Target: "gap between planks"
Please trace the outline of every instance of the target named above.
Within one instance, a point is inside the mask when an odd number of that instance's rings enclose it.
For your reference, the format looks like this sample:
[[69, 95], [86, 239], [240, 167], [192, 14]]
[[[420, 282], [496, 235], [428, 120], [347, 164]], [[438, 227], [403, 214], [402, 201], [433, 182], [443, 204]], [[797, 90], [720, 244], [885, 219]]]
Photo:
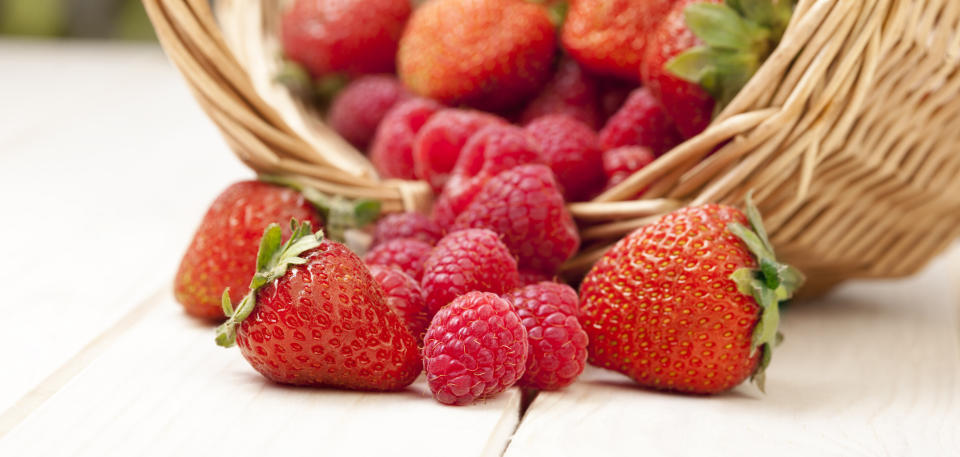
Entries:
[[[117, 339], [147, 315], [154, 305], [162, 301], [163, 296], [167, 293], [163, 287], [158, 287], [143, 300], [113, 324], [85, 345], [79, 352], [69, 359], [0, 415], [0, 440], [8, 433], [62, 388], [94, 360], [112, 346]], [[164, 283], [169, 285], [169, 280]]]

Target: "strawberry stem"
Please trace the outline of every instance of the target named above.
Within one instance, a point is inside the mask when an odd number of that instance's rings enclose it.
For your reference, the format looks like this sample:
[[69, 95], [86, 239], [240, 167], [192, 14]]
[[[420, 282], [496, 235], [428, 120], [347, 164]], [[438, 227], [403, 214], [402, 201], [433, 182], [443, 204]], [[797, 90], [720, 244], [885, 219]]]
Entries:
[[361, 228], [375, 221], [380, 215], [381, 205], [379, 201], [370, 199], [353, 200], [338, 196], [329, 196], [293, 178], [275, 175], [261, 174], [258, 179], [265, 182], [290, 188], [301, 193], [323, 216], [328, 237], [339, 242], [345, 242], [345, 232], [350, 229]]
[[270, 224], [264, 231], [256, 260], [256, 272], [251, 280], [249, 291], [243, 298], [235, 310], [229, 296], [229, 288], [225, 289], [222, 298], [222, 307], [228, 319], [216, 329], [216, 341], [219, 346], [230, 347], [235, 343], [237, 326], [250, 315], [256, 304], [256, 292], [266, 284], [283, 276], [290, 265], [300, 265], [307, 262], [300, 255], [319, 246], [323, 239], [323, 231], [312, 232], [309, 221], [300, 224], [296, 219], [291, 219], [291, 237], [283, 244], [282, 239], [282, 230], [279, 224]]
[[760, 361], [751, 378], [761, 391], [765, 391], [765, 370], [771, 361], [773, 349], [783, 337], [778, 330], [780, 317], [779, 306], [781, 302], [789, 300], [802, 285], [805, 279], [801, 272], [795, 268], [777, 261], [758, 210], [752, 201], [752, 193], [746, 196], [746, 213], [750, 229], [737, 222], [730, 223], [727, 228], [745, 243], [757, 260], [758, 268], [742, 268], [735, 271], [731, 276], [741, 293], [753, 297], [761, 309], [760, 317], [753, 331], [751, 339], [751, 356], [759, 349], [761, 352]]

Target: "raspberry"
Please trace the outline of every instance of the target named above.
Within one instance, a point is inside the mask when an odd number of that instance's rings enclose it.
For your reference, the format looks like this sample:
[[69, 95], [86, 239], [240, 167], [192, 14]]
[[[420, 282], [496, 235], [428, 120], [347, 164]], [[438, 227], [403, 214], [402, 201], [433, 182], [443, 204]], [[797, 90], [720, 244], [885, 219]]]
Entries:
[[420, 341], [429, 323], [428, 315], [422, 290], [418, 282], [409, 275], [394, 267], [388, 267], [380, 265], [371, 265], [369, 268], [372, 275], [383, 289], [387, 304], [401, 319], [413, 335]]
[[601, 120], [597, 85], [596, 81], [585, 73], [576, 61], [569, 59], [564, 59], [558, 66], [553, 77], [535, 99], [530, 102], [520, 116], [520, 124], [527, 124], [540, 117], [555, 114], [566, 114], [582, 122], [593, 129], [599, 128]]
[[526, 129], [541, 145], [543, 158], [554, 174], [563, 191], [566, 201], [580, 201], [585, 200], [602, 188], [605, 178], [603, 171], [602, 154], [596, 134], [590, 127], [569, 116], [560, 114], [542, 117], [529, 124]]
[[396, 77], [385, 75], [372, 75], [361, 77], [353, 81], [338, 94], [331, 104], [327, 119], [330, 126], [349, 142], [361, 150], [366, 150], [374, 136], [378, 126], [388, 111], [399, 102], [410, 96]]
[[615, 186], [630, 176], [635, 172], [643, 168], [654, 161], [655, 157], [649, 148], [638, 146], [627, 146], [608, 150], [603, 153], [603, 163], [604, 171], [607, 177], [607, 188]]
[[508, 301], [492, 293], [471, 292], [456, 299], [437, 313], [432, 320], [424, 340], [424, 365], [430, 390], [439, 402], [451, 405], [465, 405], [481, 398], [488, 398], [507, 389], [517, 382], [524, 374], [528, 348], [527, 333], [518, 315]]
[[599, 134], [600, 144], [604, 150], [616, 148], [622, 146], [636, 145], [648, 147], [658, 156], [668, 151], [681, 142], [682, 138], [672, 121], [668, 116], [663, 106], [647, 88], [640, 88], [633, 91], [624, 104], [607, 122]]
[[370, 149], [371, 163], [384, 178], [415, 179], [413, 152], [413, 146], [416, 135], [432, 116], [443, 107], [430, 99], [414, 98], [399, 103], [388, 112], [378, 127]]
[[533, 163], [542, 163], [541, 149], [534, 137], [519, 127], [508, 125], [491, 125], [483, 128], [471, 137], [463, 148], [449, 181], [445, 186], [435, 212], [437, 222], [441, 225], [452, 223], [454, 219], [473, 199], [477, 195], [488, 180], [501, 172], [522, 164]]
[[423, 276], [424, 264], [432, 249], [431, 245], [416, 239], [396, 239], [387, 241], [376, 246], [365, 255], [364, 260], [367, 265], [395, 266], [418, 281]]
[[458, 109], [444, 109], [431, 118], [416, 136], [413, 148], [416, 176], [421, 179], [427, 181], [433, 188], [436, 193], [441, 191], [456, 163], [463, 147], [471, 136], [485, 126], [506, 123], [503, 119], [491, 114], [478, 111]]
[[453, 226], [453, 230], [469, 228], [486, 228], [501, 234], [505, 243], [517, 257], [520, 268], [536, 270], [548, 274], [554, 274], [558, 267], [575, 253], [579, 246], [579, 237], [576, 226], [564, 205], [564, 201], [552, 172], [545, 165], [521, 165], [501, 173], [487, 183], [471, 204], [458, 216]]
[[537, 389], [556, 390], [571, 384], [584, 370], [587, 356], [588, 336], [576, 318], [579, 308], [579, 299], [577, 294], [570, 286], [548, 282], [525, 286], [505, 296], [514, 306], [528, 334], [529, 351], [525, 374], [520, 381], [521, 385]]
[[525, 286], [542, 282], [551, 282], [552, 278], [545, 274], [537, 271], [527, 270], [521, 270], [519, 273], [520, 282], [522, 286]]
[[432, 246], [442, 237], [442, 229], [437, 224], [421, 213], [415, 212], [389, 214], [378, 221], [375, 228], [373, 238], [373, 246], [395, 239], [408, 238], [417, 239]]
[[314, 78], [337, 72], [345, 72], [351, 75], [392, 72], [395, 67], [395, 59], [401, 35], [412, 9], [409, 0], [339, 0], [335, 1], [297, 0], [282, 16], [281, 38], [286, 56], [304, 66]]
[[491, 292], [501, 294], [519, 286], [519, 280], [516, 261], [496, 233], [489, 230], [472, 229], [453, 232], [444, 237], [431, 252], [424, 265], [424, 274], [421, 282], [430, 312], [435, 313], [457, 297], [471, 291]]
[[603, 120], [607, 120], [615, 114], [623, 105], [630, 94], [636, 87], [636, 83], [628, 83], [624, 81], [612, 78], [604, 78], [598, 81], [598, 85], [600, 88], [599, 102], [600, 110]]

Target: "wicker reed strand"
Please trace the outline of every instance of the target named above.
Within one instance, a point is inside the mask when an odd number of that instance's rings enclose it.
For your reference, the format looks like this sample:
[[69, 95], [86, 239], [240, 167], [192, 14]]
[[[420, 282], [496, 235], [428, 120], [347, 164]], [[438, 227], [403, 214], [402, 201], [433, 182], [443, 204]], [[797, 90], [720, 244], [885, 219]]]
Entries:
[[[570, 204], [570, 210], [580, 223], [585, 249], [564, 268], [571, 272], [582, 272], [623, 235], [680, 206], [709, 202], [740, 204], [748, 191], [753, 191], [780, 257], [806, 272], [816, 290], [853, 277], [895, 277], [913, 273], [960, 235], [960, 77], [960, 2], [953, 0], [800, 0], [784, 39], [750, 82], [702, 134], [684, 143], [591, 202]], [[431, 193], [421, 182], [381, 181], [365, 158], [320, 121], [320, 116], [273, 82], [281, 54], [276, 36], [282, 1], [218, 0], [213, 13], [206, 0], [143, 0], [163, 46], [201, 104], [241, 160], [256, 171], [297, 177], [328, 193], [382, 200], [387, 211], [428, 208]], [[633, 200], [639, 190], [650, 187], [642, 200]]]

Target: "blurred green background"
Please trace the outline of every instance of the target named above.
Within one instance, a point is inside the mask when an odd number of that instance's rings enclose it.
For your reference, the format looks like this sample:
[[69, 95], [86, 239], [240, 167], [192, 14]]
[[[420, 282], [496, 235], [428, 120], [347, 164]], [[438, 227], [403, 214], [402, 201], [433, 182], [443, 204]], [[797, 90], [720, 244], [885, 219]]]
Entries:
[[5, 35], [40, 37], [64, 37], [131, 40], [144, 41], [154, 40], [154, 34], [140, 0], [0, 0], [0, 34]]

